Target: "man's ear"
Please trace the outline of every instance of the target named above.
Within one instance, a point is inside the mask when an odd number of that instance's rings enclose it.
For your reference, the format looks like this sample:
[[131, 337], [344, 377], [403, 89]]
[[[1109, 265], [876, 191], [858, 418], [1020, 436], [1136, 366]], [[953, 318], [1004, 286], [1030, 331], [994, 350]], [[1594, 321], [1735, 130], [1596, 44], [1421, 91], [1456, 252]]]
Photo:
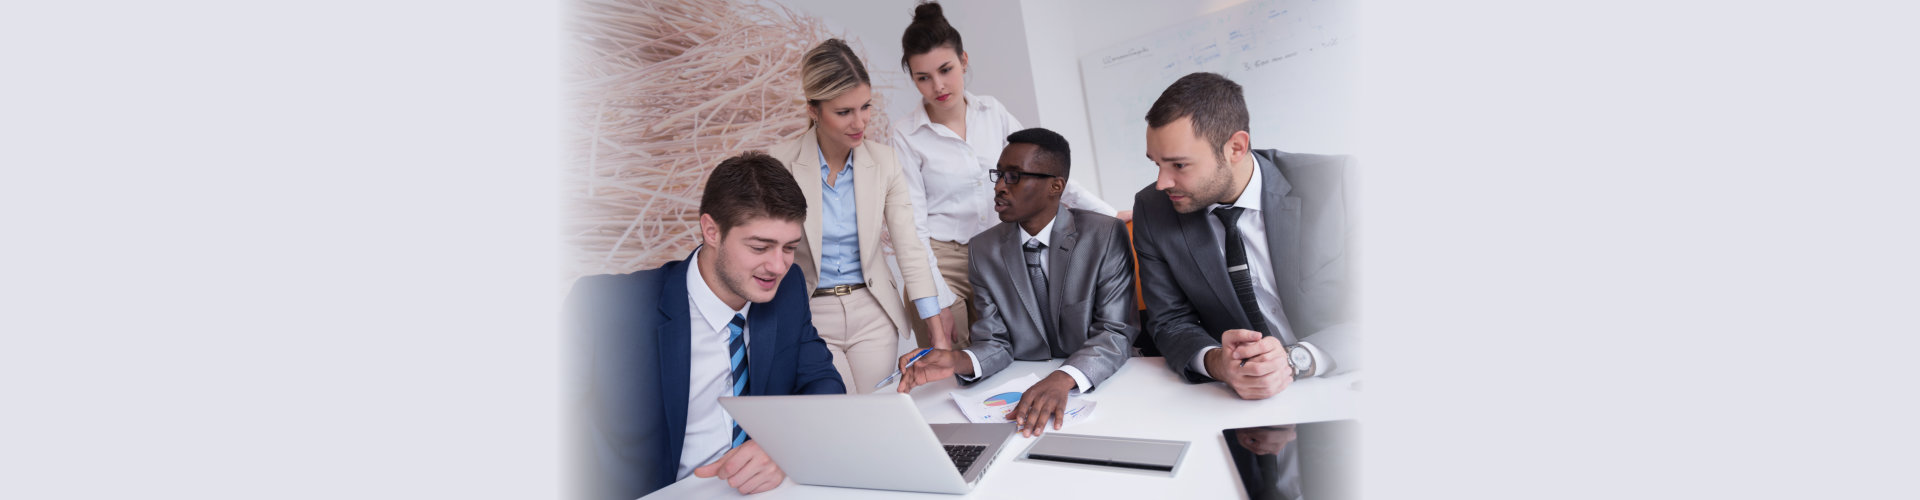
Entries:
[[700, 227], [703, 244], [710, 247], [718, 247], [722, 237], [721, 231], [716, 221], [710, 214], [702, 213], [700, 216]]
[[1242, 161], [1244, 157], [1250, 153], [1250, 134], [1246, 131], [1236, 131], [1223, 146], [1223, 156], [1229, 159], [1230, 164], [1237, 164]]

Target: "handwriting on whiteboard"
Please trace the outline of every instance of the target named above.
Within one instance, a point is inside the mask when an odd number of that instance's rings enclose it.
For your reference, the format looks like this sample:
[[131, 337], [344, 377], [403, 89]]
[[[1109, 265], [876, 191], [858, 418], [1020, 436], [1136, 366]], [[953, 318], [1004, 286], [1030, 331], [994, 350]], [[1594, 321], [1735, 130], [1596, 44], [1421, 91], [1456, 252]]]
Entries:
[[[1298, 56], [1302, 53], [1298, 50], [1294, 50], [1281, 55], [1265, 58], [1242, 62], [1243, 70], [1250, 70], [1262, 67], [1272, 63], [1278, 62]], [[1338, 38], [1334, 37], [1322, 42], [1315, 47], [1311, 47], [1307, 48], [1307, 52], [1311, 52], [1321, 48], [1330, 48], [1338, 45]]]
[[1155, 169], [1144, 161], [1145, 112], [1173, 80], [1190, 73], [1203, 71], [1223, 74], [1245, 87], [1251, 127], [1262, 146], [1296, 151], [1333, 152], [1352, 151], [1351, 121], [1354, 114], [1356, 29], [1354, 0], [1248, 0], [1079, 56], [1094, 155], [1102, 197], [1115, 205], [1130, 203], [1135, 192], [1155, 181]]

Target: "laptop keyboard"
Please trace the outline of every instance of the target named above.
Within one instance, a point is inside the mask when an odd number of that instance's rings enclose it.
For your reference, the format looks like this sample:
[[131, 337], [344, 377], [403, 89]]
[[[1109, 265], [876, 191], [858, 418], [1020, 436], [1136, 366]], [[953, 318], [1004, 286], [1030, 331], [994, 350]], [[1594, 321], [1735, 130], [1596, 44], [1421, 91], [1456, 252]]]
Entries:
[[960, 473], [964, 474], [973, 463], [978, 460], [986, 448], [986, 445], [943, 445], [950, 458]]

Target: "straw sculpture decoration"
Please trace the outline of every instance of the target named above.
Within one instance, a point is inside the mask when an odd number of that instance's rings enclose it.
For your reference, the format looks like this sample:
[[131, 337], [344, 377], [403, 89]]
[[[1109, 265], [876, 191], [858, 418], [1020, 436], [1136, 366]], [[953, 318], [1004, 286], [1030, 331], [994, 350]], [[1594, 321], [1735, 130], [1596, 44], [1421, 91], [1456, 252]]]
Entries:
[[[761, 151], [802, 134], [808, 125], [800, 81], [800, 65], [804, 52], [828, 38], [843, 37], [866, 57], [858, 41], [831, 33], [821, 20], [778, 6], [732, 1], [577, 0], [567, 26], [566, 106], [570, 113], [565, 134], [566, 239], [571, 259], [568, 276], [632, 272], [680, 259], [698, 245], [698, 205], [707, 173], [723, 159], [747, 151]], [[884, 114], [877, 112], [868, 130], [889, 131]], [[877, 90], [874, 94], [876, 110], [885, 109]]]

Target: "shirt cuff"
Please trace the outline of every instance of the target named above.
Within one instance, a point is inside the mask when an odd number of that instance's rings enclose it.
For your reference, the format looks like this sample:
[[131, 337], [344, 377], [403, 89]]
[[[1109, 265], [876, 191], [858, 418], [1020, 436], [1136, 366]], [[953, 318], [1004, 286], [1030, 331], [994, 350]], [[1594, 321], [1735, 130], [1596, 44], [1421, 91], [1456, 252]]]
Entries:
[[1189, 365], [1190, 370], [1209, 378], [1213, 378], [1207, 371], [1204, 362], [1205, 356], [1209, 351], [1221, 348], [1218, 346], [1207, 346], [1197, 353]]
[[973, 381], [979, 378], [981, 369], [978, 359], [970, 350], [961, 350], [961, 352], [965, 353], [971, 362], [973, 376], [955, 374], [957, 377], [964, 381]]
[[1055, 371], [1065, 372], [1074, 380], [1077, 390], [1081, 393], [1085, 393], [1090, 390], [1090, 383], [1084, 374], [1076, 367], [1069, 365], [1063, 365]]
[[1333, 372], [1332, 360], [1316, 347], [1310, 343], [1303, 341], [1296, 343], [1306, 349], [1312, 359], [1313, 371], [1307, 374], [1306, 377], [1314, 377]]
[[942, 309], [939, 304], [939, 296], [930, 296], [915, 299], [914, 303], [920, 314], [920, 319], [926, 319], [938, 314]]

